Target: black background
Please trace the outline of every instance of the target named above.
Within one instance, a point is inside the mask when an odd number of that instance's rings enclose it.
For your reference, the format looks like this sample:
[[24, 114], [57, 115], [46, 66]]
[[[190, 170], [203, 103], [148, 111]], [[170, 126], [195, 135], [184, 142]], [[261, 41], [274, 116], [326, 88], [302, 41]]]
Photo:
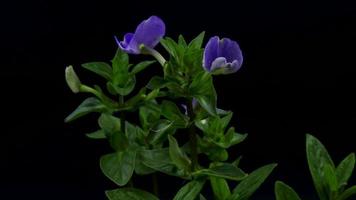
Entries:
[[[273, 199], [273, 184], [275, 180], [283, 180], [292, 186], [307, 200], [315, 197], [305, 158], [305, 133], [316, 135], [326, 146], [337, 163], [349, 153], [356, 150], [354, 136], [356, 132], [356, 108], [354, 95], [356, 91], [356, 8], [351, 1], [284, 1], [280, 0], [266, 1], [261, 0], [243, 1], [110, 1], [42, 1], [14, 1], [1, 4], [1, 69], [0, 73], [1, 91], [0, 171], [0, 199], [105, 199], [103, 190], [116, 187], [101, 174], [98, 163], [99, 156], [111, 151], [106, 143], [87, 139], [83, 134], [96, 129], [95, 114], [72, 124], [64, 124], [63, 120], [87, 95], [75, 95], [65, 86], [64, 69], [66, 65], [73, 64], [84, 82], [91, 84], [101, 81], [78, 66], [82, 63], [93, 61], [110, 61], [117, 47], [112, 35], [122, 36], [126, 31], [133, 31], [138, 23], [153, 14], [161, 17], [166, 23], [168, 36], [175, 38], [181, 33], [189, 40], [205, 29], [207, 37], [216, 35], [233, 38], [239, 42], [246, 59], [241, 70], [233, 75], [216, 77], [215, 82], [219, 97], [219, 107], [234, 111], [233, 125], [241, 132], [250, 133], [247, 141], [231, 150], [231, 157], [243, 154], [242, 168], [249, 172], [266, 163], [279, 162], [278, 168], [256, 194], [253, 199]], [[169, 199], [183, 182], [162, 176], [163, 198]], [[139, 179], [136, 184], [145, 188], [151, 188], [146, 179]], [[147, 76], [157, 72], [152, 68], [147, 71]], [[133, 61], [141, 60], [141, 56], [132, 56]], [[351, 183], [356, 184], [356, 175], [352, 176]], [[149, 78], [142, 76], [140, 80], [145, 81]]]

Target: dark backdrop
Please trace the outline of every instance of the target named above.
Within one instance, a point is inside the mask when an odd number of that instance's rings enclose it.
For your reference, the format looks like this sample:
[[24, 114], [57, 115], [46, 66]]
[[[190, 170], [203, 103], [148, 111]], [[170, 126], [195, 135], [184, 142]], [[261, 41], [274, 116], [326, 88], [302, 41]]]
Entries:
[[[278, 179], [290, 183], [304, 198], [313, 198], [314, 191], [305, 158], [305, 133], [315, 134], [326, 146], [337, 163], [351, 151], [355, 151], [356, 117], [355, 95], [356, 89], [356, 7], [349, 1], [300, 1], [264, 0], [242, 1], [118, 1], [113, 2], [85, 0], [53, 2], [44, 1], [14, 1], [1, 4], [1, 41], [2, 55], [0, 76], [1, 91], [0, 172], [0, 199], [104, 199], [103, 190], [116, 187], [101, 174], [98, 163], [100, 155], [111, 152], [106, 143], [88, 140], [83, 133], [96, 129], [95, 116], [91, 116], [71, 124], [64, 124], [63, 119], [86, 95], [73, 95], [66, 86], [64, 79], [64, 68], [71, 63], [88, 84], [100, 81], [79, 67], [80, 63], [91, 61], [110, 61], [117, 47], [113, 39], [114, 34], [120, 37], [127, 31], [133, 31], [137, 24], [151, 15], [158, 15], [166, 22], [168, 36], [176, 38], [180, 32], [189, 39], [205, 30], [208, 37], [216, 35], [233, 38], [239, 42], [245, 57], [244, 65], [238, 73], [228, 76], [216, 77], [215, 81], [219, 97], [219, 107], [234, 111], [233, 125], [241, 132], [250, 133], [247, 141], [232, 150], [231, 156], [243, 155], [242, 168], [248, 172], [266, 163], [279, 162], [278, 168], [258, 192], [254, 199], [273, 199], [273, 182]], [[183, 182], [162, 176], [165, 199]], [[136, 184], [149, 189], [149, 183], [144, 178]], [[350, 182], [356, 184], [355, 174]], [[155, 69], [149, 69], [148, 73], [155, 73]]]

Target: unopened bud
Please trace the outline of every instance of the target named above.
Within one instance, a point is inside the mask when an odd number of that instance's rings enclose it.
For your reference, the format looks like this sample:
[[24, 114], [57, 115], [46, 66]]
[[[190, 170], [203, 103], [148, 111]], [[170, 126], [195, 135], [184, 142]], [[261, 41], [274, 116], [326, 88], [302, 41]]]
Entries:
[[79, 79], [72, 66], [67, 66], [65, 70], [65, 76], [67, 84], [72, 91], [72, 92], [77, 93], [80, 91], [81, 83]]

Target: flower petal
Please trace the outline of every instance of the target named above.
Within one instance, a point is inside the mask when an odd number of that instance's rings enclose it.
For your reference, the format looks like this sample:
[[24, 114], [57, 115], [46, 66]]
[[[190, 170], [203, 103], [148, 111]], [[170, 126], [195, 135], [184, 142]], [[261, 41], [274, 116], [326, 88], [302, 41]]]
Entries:
[[223, 74], [229, 74], [237, 72], [241, 67], [242, 66], [239, 62], [238, 60], [234, 60], [232, 63], [228, 63], [225, 67], [223, 71]]
[[227, 61], [227, 62], [232, 63], [236, 59], [241, 66], [243, 62], [243, 57], [242, 52], [237, 42], [232, 40], [228, 38], [224, 38], [220, 41], [219, 50], [219, 55], [217, 56], [225, 57]]
[[226, 67], [227, 63], [228, 65], [226, 58], [224, 57], [219, 57], [217, 58], [212, 62], [210, 71], [212, 72], [220, 69]]
[[205, 47], [203, 58], [203, 64], [204, 68], [208, 71], [211, 71], [212, 64], [214, 60], [218, 57], [219, 41], [219, 37], [217, 36], [213, 36], [215, 37], [211, 37]]
[[148, 47], [153, 48], [158, 44], [160, 40], [165, 34], [165, 25], [164, 23], [159, 17], [155, 16], [151, 16], [151, 17], [146, 20], [145, 20], [139, 24], [137, 28], [131, 41], [130, 46], [131, 48], [139, 50], [139, 45], [143, 44]]
[[117, 37], [115, 36], [116, 43], [118, 44], [119, 48], [126, 52], [127, 53], [138, 54], [140, 53], [139, 50], [132, 45], [132, 39], [134, 34], [132, 33], [127, 33], [126, 35], [125, 33], [124, 39], [123, 41], [119, 41]]

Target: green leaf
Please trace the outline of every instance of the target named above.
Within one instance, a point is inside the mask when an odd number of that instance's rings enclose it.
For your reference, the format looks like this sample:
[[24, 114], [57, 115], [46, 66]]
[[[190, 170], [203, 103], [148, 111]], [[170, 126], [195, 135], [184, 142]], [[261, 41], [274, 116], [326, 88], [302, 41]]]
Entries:
[[121, 128], [121, 124], [120, 119], [116, 117], [109, 114], [103, 113], [102, 113], [98, 120], [98, 123], [99, 125], [104, 131], [109, 133], [110, 134], [114, 133], [115, 132], [120, 132]]
[[206, 200], [206, 198], [201, 194], [200, 193], [199, 200]]
[[147, 130], [157, 123], [157, 122], [160, 118], [161, 113], [161, 109], [159, 105], [154, 101], [149, 101], [151, 102], [147, 102], [143, 105], [139, 107], [139, 114], [140, 122], [144, 130]]
[[276, 200], [301, 200], [301, 199], [295, 191], [291, 187], [280, 181], [277, 181], [275, 184], [275, 190]]
[[354, 153], [350, 153], [343, 161], [342, 159], [341, 163], [337, 166], [336, 170], [336, 174], [339, 185], [339, 189], [340, 188], [346, 185], [348, 181], [351, 176], [354, 169], [355, 163], [355, 155]]
[[100, 160], [100, 167], [103, 173], [111, 180], [117, 184], [117, 185], [122, 186], [126, 185], [132, 176], [134, 171], [135, 165], [136, 152], [131, 150], [126, 150], [128, 151], [118, 152], [102, 156]]
[[127, 138], [129, 142], [131, 147], [135, 147], [137, 148], [145, 145], [145, 136], [144, 132], [141, 128], [126, 121], [125, 124], [125, 132], [126, 138]]
[[157, 61], [145, 61], [141, 62], [134, 66], [132, 70], [131, 71], [132, 74], [136, 74], [141, 71], [148, 67], [149, 66], [156, 62]]
[[164, 78], [157, 76], [153, 76], [155, 77], [152, 77], [146, 86], [147, 88], [152, 90], [156, 89], [160, 89], [166, 87], [169, 83], [168, 81], [164, 80]]
[[222, 178], [210, 177], [210, 181], [211, 185], [214, 195], [214, 199], [219, 200], [226, 200], [231, 194], [231, 190], [230, 192], [229, 186], [226, 180]]
[[160, 200], [152, 194], [148, 192], [134, 188], [119, 188], [121, 189], [110, 190], [105, 192], [109, 200]]
[[188, 157], [180, 148], [176, 140], [173, 136], [169, 135], [168, 134], [169, 144], [169, 153], [170, 157], [173, 162], [179, 169], [188, 170], [189, 170], [191, 163], [190, 159]]
[[223, 148], [228, 148], [232, 146], [240, 143], [246, 139], [248, 135], [249, 134], [240, 134], [236, 133], [233, 127], [231, 127], [228, 131], [226, 135], [225, 135], [223, 140], [218, 142], [215, 142], [217, 145]]
[[172, 176], [183, 177], [185, 176], [183, 170], [179, 170], [176, 166], [171, 160], [169, 154], [169, 150], [166, 148], [162, 149], [146, 150], [142, 150], [139, 152], [142, 159], [143, 164], [151, 168], [161, 172]]
[[205, 181], [206, 180], [193, 180], [181, 188], [175, 196], [173, 200], [195, 200], [195, 199], [200, 193], [204, 185]]
[[87, 137], [93, 139], [105, 139], [106, 137], [106, 136], [103, 130], [97, 130], [97, 131], [90, 133], [86, 134]]
[[209, 114], [214, 116], [217, 115], [216, 110], [216, 98], [213, 96], [207, 96], [198, 95], [194, 96], [199, 103]]
[[172, 39], [168, 37], [164, 37], [166, 38], [160, 40], [161, 45], [165, 48], [168, 53], [174, 58], [175, 58], [176, 61], [180, 61], [181, 58], [184, 50], [184, 46], [179, 45]]
[[156, 170], [151, 168], [144, 164], [144, 158], [142, 156], [140, 151], [139, 151], [136, 156], [135, 162], [136, 160], [135, 167], [135, 173], [139, 175], [146, 175], [154, 173]]
[[339, 197], [339, 198], [336, 199], [338, 200], [345, 200], [352, 196], [356, 195], [356, 185], [353, 186], [345, 190]]
[[335, 170], [336, 169], [331, 166], [332, 165], [326, 164], [325, 169], [324, 167], [324, 172], [326, 183], [328, 183], [329, 189], [329, 197], [338, 190], [338, 184], [339, 186], [337, 179]]
[[167, 135], [172, 133], [173, 131], [174, 133], [174, 129], [170, 129], [172, 126], [173, 124], [174, 123], [168, 120], [162, 119], [156, 122], [156, 123], [151, 130], [148, 136], [148, 140], [150, 144], [155, 145], [161, 144], [162, 143], [167, 139]]
[[205, 34], [204, 30], [203, 32], [202, 32], [195, 38], [190, 42], [189, 47], [189, 48], [194, 49], [200, 49], [202, 45]]
[[211, 86], [213, 86], [212, 81], [212, 76], [208, 73], [204, 71], [203, 71], [199, 73], [194, 77], [193, 76], [193, 80], [189, 87], [189, 92], [193, 95], [209, 95], [211, 92]]
[[328, 153], [326, 149], [319, 140], [311, 135], [307, 134], [306, 141], [307, 160], [308, 160], [309, 169], [313, 179], [314, 185], [318, 194], [320, 199], [323, 200], [328, 200], [329, 192], [328, 184], [325, 175], [325, 166], [329, 165], [333, 168], [335, 168], [333, 162]]
[[102, 111], [106, 110], [106, 106], [101, 103], [98, 99], [94, 97], [91, 97], [86, 99], [70, 114], [70, 115], [66, 117], [65, 122], [70, 122], [81, 117], [93, 112], [104, 112]]
[[126, 73], [128, 70], [129, 62], [129, 58], [127, 54], [119, 48], [118, 48], [114, 57], [112, 61], [113, 72], [114, 76], [121, 73]]
[[188, 118], [186, 115], [182, 114], [178, 107], [177, 108], [176, 104], [170, 101], [165, 100], [162, 102], [161, 109], [161, 114], [169, 120], [173, 122], [175, 126], [181, 128], [185, 128], [188, 124], [189, 119]]
[[277, 165], [275, 164], [271, 164], [264, 166], [254, 171], [250, 174], [236, 186], [228, 200], [246, 200], [257, 190], [270, 174], [272, 171]]
[[112, 78], [112, 69], [110, 65], [104, 62], [92, 62], [83, 64], [82, 63], [82, 67], [97, 74], [101, 76], [107, 80], [111, 80]]
[[122, 84], [118, 83], [116, 83], [108, 82], [107, 85], [108, 90], [112, 92], [111, 93], [115, 94], [119, 94], [120, 95], [125, 96], [131, 93], [135, 87], [136, 83], [136, 79], [135, 76], [129, 75], [128, 75], [124, 77], [120, 77], [119, 80], [124, 80]]
[[242, 158], [242, 156], [239, 156], [236, 160], [232, 162], [232, 166], [233, 165], [236, 167], [238, 167]]
[[206, 175], [214, 177], [227, 179], [236, 181], [240, 181], [246, 178], [247, 176], [247, 174], [242, 171], [242, 170], [231, 164], [227, 163], [221, 163], [208, 169], [203, 169], [198, 171], [193, 174], [198, 175]]
[[178, 40], [178, 45], [180, 45], [184, 47], [187, 47], [187, 44], [183, 36], [181, 35], [179, 35]]

